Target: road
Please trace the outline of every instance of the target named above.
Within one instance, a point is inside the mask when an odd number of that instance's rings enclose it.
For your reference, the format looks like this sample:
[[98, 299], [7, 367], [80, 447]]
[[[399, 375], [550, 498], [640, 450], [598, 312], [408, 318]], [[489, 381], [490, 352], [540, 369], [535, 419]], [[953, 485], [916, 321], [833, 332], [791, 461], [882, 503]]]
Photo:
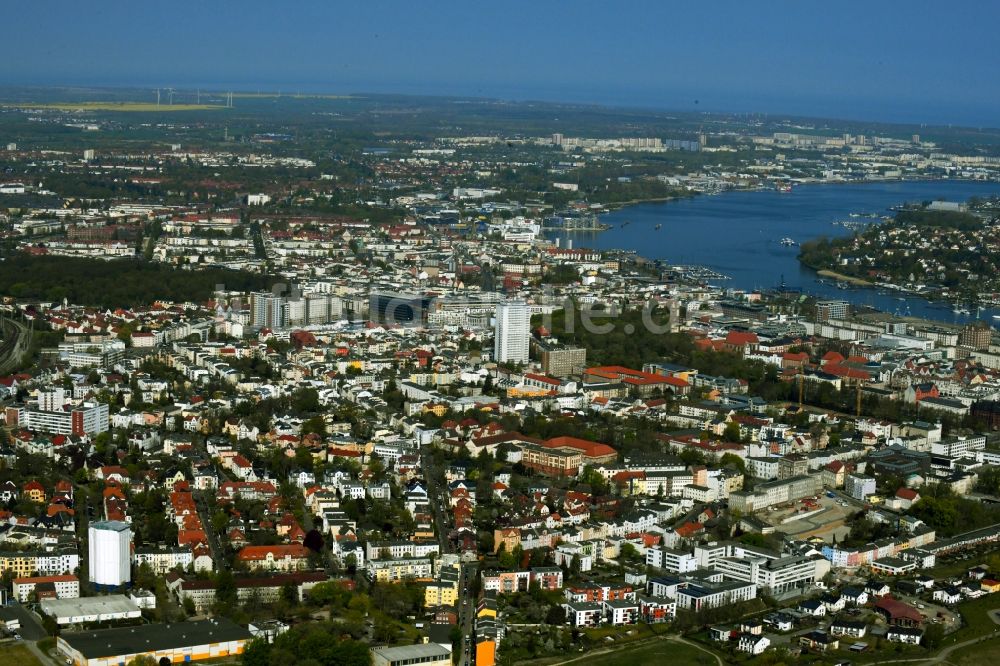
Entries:
[[[424, 447], [421, 453], [421, 465], [427, 485], [428, 497], [442, 554], [453, 552], [452, 544], [448, 538], [450, 519], [447, 509], [448, 505], [447, 486], [444, 479], [444, 469], [435, 465], [428, 448]], [[468, 562], [461, 565], [459, 600], [457, 609], [458, 615], [458, 625], [462, 631], [462, 641], [459, 647], [460, 655], [458, 666], [471, 666], [474, 656], [474, 622], [476, 610], [476, 598], [469, 592], [478, 570], [478, 562]]]
[[440, 548], [442, 554], [451, 552], [451, 545], [448, 536], [449, 530], [448, 515], [445, 508], [448, 504], [447, 487], [444, 481], [444, 474], [442, 469], [434, 465], [428, 447], [424, 447], [421, 453], [421, 467], [424, 472], [424, 478], [427, 484], [428, 499], [435, 524], [435, 531], [438, 537]]
[[37, 641], [47, 638], [48, 636], [37, 616], [26, 607], [18, 603], [14, 603], [9, 607], [18, 618], [20, 622], [20, 627], [17, 632], [24, 639], [20, 642], [43, 664], [48, 666], [56, 663], [37, 646]]
[[44, 639], [48, 636], [37, 616], [32, 613], [28, 608], [16, 602], [9, 607], [18, 618], [21, 626], [18, 632], [24, 640], [29, 642]]
[[[217, 569], [230, 569], [230, 563], [213, 528], [211, 518], [216, 494], [210, 490], [202, 491], [194, 490], [193, 495], [198, 515], [207, 538], [209, 547], [212, 553], [212, 557]], [[195, 441], [200, 453], [211, 461], [212, 457], [208, 452], [206, 438], [196, 436]], [[232, 481], [226, 471], [220, 466], [215, 467], [222, 477], [222, 481]]]
[[461, 564], [460, 589], [460, 599], [458, 624], [461, 628], [463, 638], [460, 647], [460, 655], [458, 666], [468, 666], [472, 664], [474, 657], [473, 651], [475, 647], [474, 632], [474, 623], [476, 611], [476, 600], [474, 596], [467, 592], [477, 572], [478, 567], [476, 562]]

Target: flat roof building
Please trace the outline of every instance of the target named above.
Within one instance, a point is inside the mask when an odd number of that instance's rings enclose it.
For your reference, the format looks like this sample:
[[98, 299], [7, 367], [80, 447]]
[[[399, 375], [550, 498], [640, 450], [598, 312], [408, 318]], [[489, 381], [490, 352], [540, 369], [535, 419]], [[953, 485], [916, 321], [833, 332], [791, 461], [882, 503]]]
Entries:
[[43, 612], [56, 620], [59, 625], [95, 622], [136, 618], [141, 617], [141, 610], [132, 600], [123, 595], [109, 595], [109, 596], [69, 598], [65, 599], [44, 599], [39, 603]]
[[450, 666], [452, 662], [451, 651], [437, 644], [429, 643], [398, 647], [377, 647], [371, 649], [372, 666], [406, 666], [418, 664], [424, 666]]
[[57, 640], [58, 651], [74, 666], [106, 666], [123, 664], [141, 655], [148, 655], [158, 662], [164, 658], [173, 663], [234, 656], [242, 653], [251, 636], [249, 631], [224, 618], [168, 624], [153, 624], [92, 631], [62, 633]]

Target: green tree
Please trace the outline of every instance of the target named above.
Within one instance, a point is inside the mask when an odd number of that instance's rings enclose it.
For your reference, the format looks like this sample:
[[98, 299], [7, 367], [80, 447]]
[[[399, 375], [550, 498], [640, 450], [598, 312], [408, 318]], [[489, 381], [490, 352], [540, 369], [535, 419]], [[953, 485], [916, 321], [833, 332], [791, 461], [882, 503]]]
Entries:
[[224, 614], [236, 606], [238, 600], [237, 591], [234, 578], [231, 572], [227, 569], [221, 569], [216, 575], [215, 581], [216, 587], [215, 606], [221, 610]]
[[923, 646], [929, 650], [935, 650], [940, 647], [944, 636], [944, 626], [940, 623], [931, 623], [926, 625], [922, 640]]
[[634, 545], [630, 543], [626, 543], [621, 546], [620, 553], [620, 558], [629, 562], [636, 562], [641, 561], [642, 557]]
[[157, 661], [152, 655], [138, 655], [127, 662], [126, 666], [157, 666]]
[[739, 442], [741, 439], [741, 430], [738, 423], [732, 421], [727, 423], [724, 429], [722, 437], [727, 442]]
[[721, 457], [719, 462], [722, 467], [734, 467], [744, 474], [746, 473], [746, 464], [744, 459], [737, 455], [730, 453], [724, 453]]

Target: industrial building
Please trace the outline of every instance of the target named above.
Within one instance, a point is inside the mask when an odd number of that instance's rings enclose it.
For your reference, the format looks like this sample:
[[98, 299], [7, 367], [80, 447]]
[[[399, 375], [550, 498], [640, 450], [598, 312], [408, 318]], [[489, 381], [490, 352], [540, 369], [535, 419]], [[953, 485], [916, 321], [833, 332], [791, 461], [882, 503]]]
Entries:
[[416, 645], [397, 647], [377, 647], [371, 649], [372, 666], [409, 666], [413, 665], [428, 666], [452, 666], [452, 655], [450, 650], [437, 644], [416, 644]]
[[109, 596], [83, 597], [68, 599], [43, 599], [40, 603], [41, 610], [47, 615], [53, 618], [60, 625], [81, 624], [114, 620], [132, 619], [141, 617], [141, 610], [135, 602], [123, 595], [107, 595]]
[[57, 638], [57, 649], [72, 666], [116, 666], [124, 664], [138, 656], [148, 655], [158, 662], [177, 663], [235, 656], [242, 653], [251, 636], [249, 631], [224, 618], [216, 618], [208, 620], [192, 621], [173, 624], [152, 624], [92, 631], [64, 633]]

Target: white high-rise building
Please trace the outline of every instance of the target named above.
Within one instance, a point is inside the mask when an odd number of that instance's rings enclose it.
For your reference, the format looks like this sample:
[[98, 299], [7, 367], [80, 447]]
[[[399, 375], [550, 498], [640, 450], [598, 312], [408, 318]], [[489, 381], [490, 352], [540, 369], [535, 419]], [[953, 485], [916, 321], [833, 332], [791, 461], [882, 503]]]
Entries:
[[495, 342], [494, 356], [496, 362], [521, 363], [527, 363], [529, 359], [530, 309], [526, 302], [520, 301], [511, 301], [498, 304], [496, 309]]
[[117, 587], [131, 581], [131, 553], [132, 533], [130, 524], [119, 521], [98, 521], [90, 524], [88, 533], [89, 539], [89, 580], [97, 586]]
[[61, 411], [66, 403], [65, 392], [64, 388], [53, 388], [48, 390], [40, 390], [37, 395], [38, 397], [38, 407], [41, 411], [50, 412]]

